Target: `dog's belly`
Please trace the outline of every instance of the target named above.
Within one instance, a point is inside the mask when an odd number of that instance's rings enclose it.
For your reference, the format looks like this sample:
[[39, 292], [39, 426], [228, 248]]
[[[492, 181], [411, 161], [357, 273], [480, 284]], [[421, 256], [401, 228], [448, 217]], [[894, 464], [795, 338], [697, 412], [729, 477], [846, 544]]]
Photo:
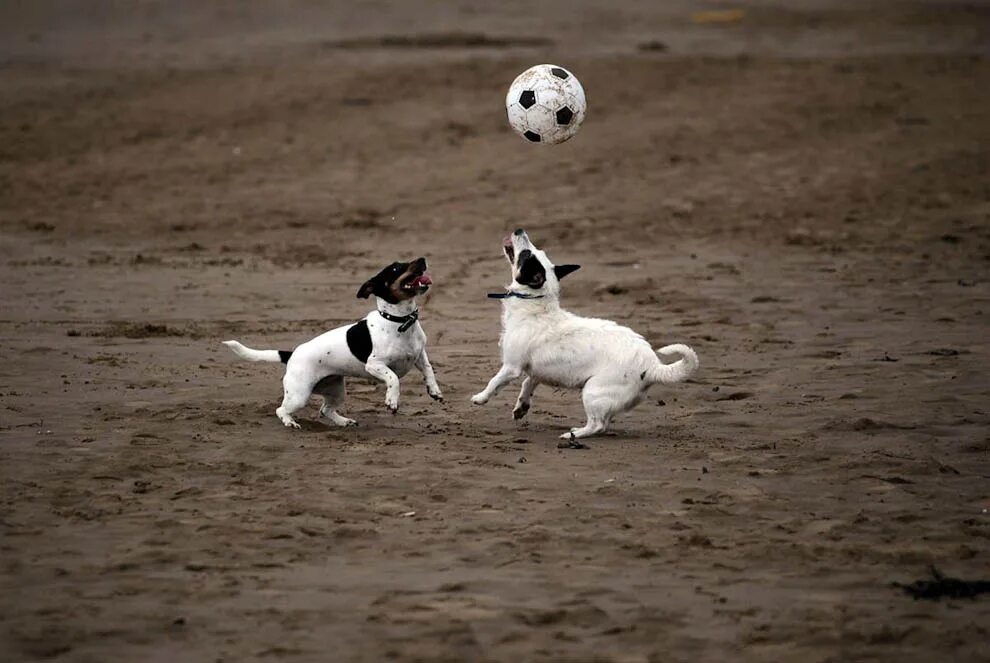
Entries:
[[[356, 356], [347, 341], [346, 333], [352, 324], [329, 331], [295, 349], [295, 364], [302, 370], [309, 372], [315, 382], [331, 376], [360, 377], [372, 377], [367, 373], [364, 361]], [[394, 339], [372, 330], [372, 346], [368, 351], [384, 363], [399, 377], [406, 375], [413, 367], [422, 350], [422, 344], [418, 338], [406, 338]]]
[[[313, 378], [320, 381], [334, 377], [343, 377], [364, 378], [378, 380], [378, 378], [368, 373], [365, 364], [345, 359], [339, 363], [329, 362], [321, 363], [314, 368], [313, 373]], [[411, 369], [414, 363], [405, 361], [398, 361], [394, 362], [386, 362], [386, 366], [399, 378], [405, 376]]]
[[503, 356], [503, 363], [520, 366], [524, 373], [536, 379], [539, 383], [562, 388], [580, 388], [594, 372], [594, 362], [588, 357], [569, 351], [571, 349], [544, 345], [530, 348], [510, 348]]
[[566, 388], [579, 388], [583, 386], [591, 374], [587, 366], [576, 366], [571, 364], [564, 366], [560, 364], [537, 362], [532, 362], [523, 366], [523, 371], [534, 378], [540, 383], [555, 387]]
[[586, 380], [577, 381], [560, 376], [529, 372], [527, 374], [532, 376], [538, 383], [547, 385], [552, 387], [561, 388], [574, 389], [581, 388]]
[[[329, 362], [321, 367], [320, 373], [324, 376], [339, 375], [349, 377], [364, 377], [378, 379], [367, 372], [365, 364], [345, 357], [343, 361], [337, 363]], [[415, 364], [414, 359], [401, 358], [389, 359], [383, 363], [400, 379], [407, 374]]]
[[389, 360], [386, 365], [400, 378], [407, 374], [412, 368], [415, 362], [414, 358], [406, 357]]
[[564, 388], [582, 388], [591, 378], [597, 382], [619, 385], [626, 384], [638, 386], [644, 383], [647, 370], [656, 360], [652, 350], [647, 343], [637, 336], [625, 333], [599, 334], [582, 333], [570, 335], [562, 341], [542, 344], [531, 348], [526, 361], [522, 362], [523, 371], [541, 383]]

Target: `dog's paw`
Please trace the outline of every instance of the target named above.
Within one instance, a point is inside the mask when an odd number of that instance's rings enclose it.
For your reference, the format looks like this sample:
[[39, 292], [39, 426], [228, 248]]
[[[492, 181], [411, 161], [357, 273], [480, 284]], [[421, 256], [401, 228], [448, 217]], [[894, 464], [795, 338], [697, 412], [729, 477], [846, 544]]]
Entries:
[[428, 391], [429, 396], [434, 400], [439, 401], [437, 402], [444, 403], [444, 398], [442, 392], [438, 390], [434, 391]]
[[290, 428], [301, 429], [301, 425], [297, 422], [293, 420], [289, 419], [291, 420], [283, 421], [283, 422], [285, 426]]
[[471, 402], [476, 405], [483, 405], [488, 402], [489, 398], [483, 392], [475, 395], [470, 398]]
[[521, 419], [526, 416], [530, 408], [529, 403], [519, 403], [513, 410], [512, 414], [514, 419], [517, 420]]
[[591, 448], [589, 446], [577, 440], [571, 433], [560, 436], [567, 440], [559, 443], [558, 442], [557, 449], [577, 449], [586, 450]]

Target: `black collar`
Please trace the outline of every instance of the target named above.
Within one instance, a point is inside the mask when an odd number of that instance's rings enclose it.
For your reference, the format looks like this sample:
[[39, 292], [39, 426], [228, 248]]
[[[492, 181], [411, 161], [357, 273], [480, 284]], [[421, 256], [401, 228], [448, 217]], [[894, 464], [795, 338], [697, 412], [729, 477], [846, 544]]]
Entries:
[[400, 325], [397, 331], [401, 333], [407, 331], [411, 326], [417, 322], [419, 314], [418, 310], [415, 310], [411, 313], [405, 316], [397, 316], [378, 310], [380, 315], [387, 320], [401, 324]]
[[487, 297], [494, 299], [506, 299], [514, 297], [521, 299], [537, 299], [544, 298], [546, 295], [533, 295], [512, 291], [508, 291], [504, 293], [488, 293]]

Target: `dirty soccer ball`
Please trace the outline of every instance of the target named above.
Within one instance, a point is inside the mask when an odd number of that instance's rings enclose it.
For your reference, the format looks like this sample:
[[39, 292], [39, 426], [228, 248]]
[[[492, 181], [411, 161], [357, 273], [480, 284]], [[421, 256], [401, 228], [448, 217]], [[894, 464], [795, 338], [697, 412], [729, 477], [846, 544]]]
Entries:
[[587, 107], [584, 90], [577, 78], [568, 70], [553, 64], [540, 64], [526, 70], [515, 79], [509, 89], [506, 100], [509, 123], [518, 134], [529, 141], [542, 144], [557, 144], [567, 140], [576, 134], [585, 116]]

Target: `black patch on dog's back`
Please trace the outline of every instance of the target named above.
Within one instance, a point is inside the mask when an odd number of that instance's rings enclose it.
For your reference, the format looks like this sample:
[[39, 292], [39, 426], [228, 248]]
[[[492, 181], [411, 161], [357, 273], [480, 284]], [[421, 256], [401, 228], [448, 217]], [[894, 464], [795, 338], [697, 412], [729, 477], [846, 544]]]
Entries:
[[366, 363], [372, 349], [372, 345], [370, 333], [366, 320], [362, 320], [346, 330], [346, 341], [351, 352], [361, 363]]
[[278, 353], [281, 363], [287, 363], [294, 351], [287, 351], [279, 350]]

